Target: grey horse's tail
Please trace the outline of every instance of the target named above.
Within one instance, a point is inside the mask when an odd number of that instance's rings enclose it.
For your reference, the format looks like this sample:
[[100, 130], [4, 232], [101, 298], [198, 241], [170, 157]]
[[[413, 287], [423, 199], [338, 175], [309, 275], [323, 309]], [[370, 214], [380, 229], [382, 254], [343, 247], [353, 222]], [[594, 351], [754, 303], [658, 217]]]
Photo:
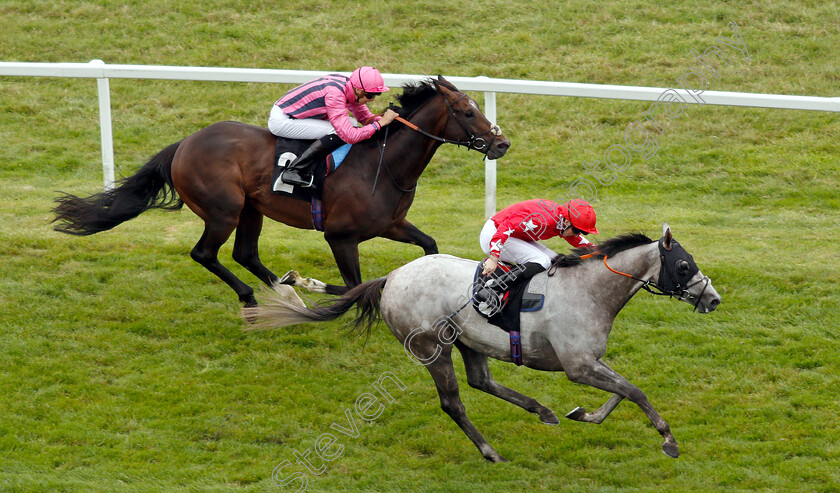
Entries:
[[357, 330], [369, 334], [373, 327], [380, 319], [380, 308], [381, 292], [385, 285], [387, 279], [383, 277], [356, 286], [338, 298], [317, 304], [311, 308], [301, 306], [299, 300], [291, 300], [285, 295], [279, 291], [267, 301], [258, 306], [243, 309], [243, 317], [251, 324], [247, 331], [278, 328], [301, 323], [329, 321], [334, 320], [347, 312], [355, 305], [356, 309], [356, 316], [352, 326]]

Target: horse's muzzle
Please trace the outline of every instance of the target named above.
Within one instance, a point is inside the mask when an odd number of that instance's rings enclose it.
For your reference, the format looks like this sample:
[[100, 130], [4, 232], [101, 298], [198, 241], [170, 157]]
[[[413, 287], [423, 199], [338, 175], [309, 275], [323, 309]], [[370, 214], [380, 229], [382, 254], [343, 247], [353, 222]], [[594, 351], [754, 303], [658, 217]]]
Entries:
[[708, 308], [710, 312], [715, 310], [719, 305], [721, 302], [721, 298], [717, 297], [712, 299], [709, 303]]
[[[689, 289], [683, 292], [688, 296], [684, 299], [695, 307], [694, 311], [704, 314], [710, 313], [716, 310], [722, 300], [721, 297], [711, 283], [711, 280], [698, 271], [697, 277], [702, 276], [700, 280], [692, 284], [689, 288], [694, 290], [694, 293], [689, 292]], [[698, 289], [701, 292], [697, 293]]]
[[720, 296], [719, 296], [716, 291], [707, 296], [703, 296], [699, 301], [696, 306], [697, 310], [701, 313], [706, 314], [716, 310], [716, 309], [722, 301]]
[[486, 153], [487, 158], [493, 160], [498, 159], [505, 155], [510, 146], [510, 142], [507, 138], [503, 137], [497, 137], [489, 148]]

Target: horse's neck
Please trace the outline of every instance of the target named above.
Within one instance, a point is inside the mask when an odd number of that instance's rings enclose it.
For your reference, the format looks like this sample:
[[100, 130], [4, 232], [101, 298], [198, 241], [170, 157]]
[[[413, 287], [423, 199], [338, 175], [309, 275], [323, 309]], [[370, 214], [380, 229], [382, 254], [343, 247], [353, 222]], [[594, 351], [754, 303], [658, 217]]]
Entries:
[[652, 278], [659, 273], [660, 265], [658, 245], [655, 241], [638, 247], [629, 249], [619, 253], [614, 256], [607, 259], [608, 265], [614, 269], [631, 275], [637, 278], [646, 280]]
[[627, 277], [612, 271], [605, 266], [603, 260], [594, 260], [586, 263], [588, 277], [587, 281], [593, 286], [601, 286], [607, 292], [601, 293], [601, 298], [616, 315], [621, 309], [641, 288], [642, 284], [633, 278], [645, 281], [658, 278], [660, 267], [657, 243], [651, 243], [621, 252], [612, 257], [607, 258], [606, 263], [612, 270], [632, 276], [634, 278]]
[[[416, 183], [438, 148], [442, 143], [409, 128], [405, 128], [400, 134], [400, 140], [392, 145], [388, 144], [386, 148], [386, 157], [389, 163], [394, 163], [392, 170], [397, 177], [402, 178], [401, 183]], [[421, 109], [412, 116], [410, 121], [421, 129], [434, 135], [441, 133], [445, 123], [445, 118], [440, 116], [438, 112]], [[422, 152], [417, 152], [418, 148]]]

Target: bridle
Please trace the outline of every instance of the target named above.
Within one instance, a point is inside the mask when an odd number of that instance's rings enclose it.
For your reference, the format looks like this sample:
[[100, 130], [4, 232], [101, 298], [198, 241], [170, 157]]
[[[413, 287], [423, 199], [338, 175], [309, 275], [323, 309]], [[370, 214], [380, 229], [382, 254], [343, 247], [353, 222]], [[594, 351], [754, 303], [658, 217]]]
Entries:
[[[488, 130], [477, 135], [472, 133], [464, 123], [458, 116], [453, 107], [457, 103], [462, 99], [468, 96], [461, 92], [461, 96], [452, 103], [441, 93], [445, 103], [450, 114], [455, 120], [461, 128], [469, 137], [467, 141], [457, 140], [452, 140], [434, 135], [420, 128], [416, 125], [405, 119], [399, 116], [394, 119], [429, 138], [444, 143], [448, 143], [466, 147], [484, 153], [486, 158], [486, 151], [492, 146], [496, 139], [502, 132], [498, 125], [492, 124]], [[492, 134], [489, 144], [484, 137], [488, 133]]]
[[[613, 273], [627, 277], [642, 283], [641, 288], [655, 295], [663, 295], [675, 298], [681, 301], [688, 301], [691, 296], [689, 289], [700, 283], [704, 283], [703, 289], [697, 297], [697, 301], [693, 303], [695, 312], [696, 311], [703, 296], [710, 283], [710, 279], [705, 275], [699, 280], [684, 286], [677, 277], [671, 268], [665, 254], [668, 250], [664, 248], [664, 243], [661, 239], [659, 242], [661, 269], [660, 270], [660, 279], [658, 283], [651, 280], [644, 280], [612, 268], [607, 263], [608, 256], [604, 255], [603, 262], [606, 268]], [[593, 257], [599, 253], [595, 252], [581, 256], [581, 260]], [[693, 266], [696, 270], [686, 277], [690, 280], [700, 270]], [[667, 274], [667, 278], [663, 279], [663, 274]]]
[[[477, 135], [473, 134], [461, 120], [453, 108], [453, 104], [457, 104], [462, 99], [467, 96], [464, 92], [460, 94], [462, 95], [451, 104], [445, 95], [441, 94], [447, 106], [448, 111], [462, 129], [469, 137], [469, 141], [452, 140], [437, 136], [426, 131], [402, 117], [398, 116], [395, 119], [409, 128], [427, 137], [442, 143], [448, 143], [466, 147], [484, 153], [484, 159], [487, 159], [486, 153], [493, 144], [498, 136], [502, 134], [500, 127], [492, 123], [488, 130]], [[392, 183], [397, 190], [403, 193], [408, 193], [413, 192], [416, 188], [416, 184], [412, 187], [407, 189], [403, 188], [397, 183], [395, 178], [384, 158], [384, 154], [390, 126], [386, 126], [383, 140], [380, 149], [380, 159], [371, 193], [372, 197], [375, 192], [381, 167], [385, 163], [385, 168], [388, 173]], [[482, 137], [489, 133], [493, 134], [489, 143]]]

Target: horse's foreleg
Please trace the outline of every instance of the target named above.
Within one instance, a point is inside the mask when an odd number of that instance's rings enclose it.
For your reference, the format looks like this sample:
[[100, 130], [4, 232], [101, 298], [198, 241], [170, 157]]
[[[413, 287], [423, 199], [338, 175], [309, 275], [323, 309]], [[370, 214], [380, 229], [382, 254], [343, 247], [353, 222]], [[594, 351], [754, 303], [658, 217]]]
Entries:
[[421, 231], [415, 226], [403, 218], [402, 220], [393, 225], [389, 228], [382, 232], [379, 236], [385, 238], [400, 242], [417, 245], [424, 249], [424, 255], [437, 254], [438, 252], [437, 244], [434, 239]]
[[542, 423], [553, 425], [559, 424], [559, 420], [553, 412], [532, 398], [515, 391], [496, 382], [490, 372], [487, 356], [477, 352], [457, 341], [454, 343], [461, 353], [464, 361], [468, 382], [470, 386], [514, 404], [532, 413], [538, 414]]
[[[325, 238], [330, 246], [334, 256], [338, 268], [347, 287], [353, 287], [362, 283], [359, 259], [358, 241], [356, 239], [340, 238], [333, 237], [325, 234]], [[335, 293], [339, 295], [344, 293]]]
[[[575, 365], [570, 363], [569, 359], [565, 359], [564, 368], [569, 379], [574, 382], [585, 384], [616, 394], [622, 398], [626, 398], [637, 404], [648, 417], [665, 440], [662, 449], [669, 456], [675, 458], [679, 456], [678, 446], [667, 422], [661, 417], [648, 400], [645, 394], [641, 390], [600, 360], [577, 361]], [[608, 407], [612, 401], [616, 406], [620, 399], [616, 397], [611, 399], [604, 407]]]
[[617, 406], [617, 405], [625, 398], [615, 393], [607, 402], [596, 411], [592, 413], [587, 413], [584, 407], [578, 407], [568, 413], [565, 417], [577, 421], [599, 424], [603, 422], [606, 418]]

